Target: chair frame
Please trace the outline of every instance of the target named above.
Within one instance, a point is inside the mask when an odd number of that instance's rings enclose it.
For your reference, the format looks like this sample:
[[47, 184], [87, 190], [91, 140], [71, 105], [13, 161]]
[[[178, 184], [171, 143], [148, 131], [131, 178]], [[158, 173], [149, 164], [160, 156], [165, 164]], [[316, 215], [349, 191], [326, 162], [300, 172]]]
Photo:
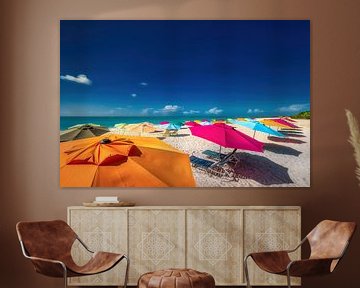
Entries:
[[[32, 260], [42, 261], [61, 265], [63, 269], [63, 271], [64, 287], [67, 288], [68, 286], [67, 275], [68, 273], [66, 265], [61, 261], [57, 260], [42, 258], [30, 256], [27, 252], [25, 247], [23, 241], [19, 240], [21, 247], [22, 252], [25, 258]], [[129, 270], [130, 260], [128, 256], [127, 255], [123, 255], [123, 256], [126, 260], [126, 268], [125, 277], [124, 281], [123, 288], [127, 288]], [[95, 252], [89, 249], [89, 247], [81, 240], [77, 234], [75, 234], [76, 236], [76, 240], [78, 240], [83, 247], [89, 252], [93, 254]], [[122, 261], [119, 261], [115, 266], [119, 263]]]
[[[244, 259], [244, 270], [247, 288], [253, 288], [250, 284], [249, 274], [248, 269], [247, 261], [249, 257], [251, 257], [252, 252], [251, 254], [250, 252]], [[291, 288], [291, 280], [290, 269], [293, 264], [302, 260], [295, 260], [293, 261], [292, 261], [288, 264], [286, 269], [287, 283], [288, 288]], [[288, 250], [283, 250], [284, 252], [291, 253], [295, 252], [298, 248], [299, 249], [308, 239], [306, 235], [301, 241], [295, 248]], [[348, 240], [341, 254], [337, 257], [331, 258], [331, 260], [340, 260], [344, 255], [350, 242], [349, 240]], [[313, 258], [313, 260], [329, 260], [329, 258]]]

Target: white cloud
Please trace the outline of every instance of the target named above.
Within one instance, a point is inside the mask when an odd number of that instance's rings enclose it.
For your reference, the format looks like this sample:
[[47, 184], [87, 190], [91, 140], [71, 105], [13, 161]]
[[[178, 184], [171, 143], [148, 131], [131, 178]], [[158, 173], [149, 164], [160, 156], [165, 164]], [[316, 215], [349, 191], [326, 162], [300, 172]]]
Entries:
[[165, 105], [163, 108], [159, 109], [153, 109], [152, 113], [155, 114], [160, 115], [158, 114], [166, 115], [181, 111], [183, 108], [181, 106], [175, 105]]
[[186, 115], [196, 114], [200, 113], [200, 111], [194, 110], [190, 110], [188, 111], [184, 111], [183, 114]]
[[181, 110], [181, 107], [177, 105], [165, 105], [167, 106], [163, 106], [165, 107], [159, 110], [162, 111], [165, 113], [173, 113], [178, 111]]
[[309, 108], [309, 104], [293, 104], [288, 106], [282, 107], [279, 108], [278, 111], [283, 112], [299, 112], [310, 109]]
[[264, 112], [264, 110], [256, 108], [252, 109], [248, 109], [247, 113], [260, 113]]
[[62, 80], [64, 80], [79, 83], [79, 84], [90, 85], [92, 84], [92, 81], [84, 74], [79, 74], [78, 76], [64, 75], [66, 76], [61, 75], [60, 78]]
[[221, 113], [222, 111], [223, 113], [223, 110], [218, 108], [219, 107], [214, 107], [205, 112], [207, 114], [214, 114], [216, 115]]
[[142, 108], [141, 114], [146, 115], [147, 115], [154, 111], [154, 108], [144, 108], [143, 110]]
[[148, 83], [146, 82], [145, 82], [138, 83], [142, 86], [148, 86]]
[[137, 94], [136, 93], [132, 93], [131, 95], [133, 98], [137, 97]]
[[158, 109], [150, 108], [146, 108], [142, 109], [141, 114], [144, 115], [149, 115], [153, 114], [160, 115], [166, 115], [177, 112], [181, 111], [183, 109], [181, 106], [175, 105], [166, 105], [162, 108]]

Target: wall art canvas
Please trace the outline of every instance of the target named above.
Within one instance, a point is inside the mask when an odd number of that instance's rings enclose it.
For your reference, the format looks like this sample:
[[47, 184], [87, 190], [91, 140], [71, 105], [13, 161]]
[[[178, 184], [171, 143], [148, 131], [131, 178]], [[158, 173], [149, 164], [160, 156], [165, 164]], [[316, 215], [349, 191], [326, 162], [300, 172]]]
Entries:
[[61, 20], [60, 28], [60, 187], [310, 187], [310, 20], [267, 21], [215, 20]]

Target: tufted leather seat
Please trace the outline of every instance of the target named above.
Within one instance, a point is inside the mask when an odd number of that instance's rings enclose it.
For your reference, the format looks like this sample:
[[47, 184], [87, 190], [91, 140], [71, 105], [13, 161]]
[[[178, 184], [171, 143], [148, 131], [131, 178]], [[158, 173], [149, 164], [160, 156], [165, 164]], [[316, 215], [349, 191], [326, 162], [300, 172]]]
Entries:
[[195, 270], [189, 269], [167, 269], [147, 273], [142, 275], [139, 279], [138, 284], [138, 288], [187, 288], [185, 287], [194, 288], [215, 288], [215, 281], [212, 275], [204, 272], [200, 272]]

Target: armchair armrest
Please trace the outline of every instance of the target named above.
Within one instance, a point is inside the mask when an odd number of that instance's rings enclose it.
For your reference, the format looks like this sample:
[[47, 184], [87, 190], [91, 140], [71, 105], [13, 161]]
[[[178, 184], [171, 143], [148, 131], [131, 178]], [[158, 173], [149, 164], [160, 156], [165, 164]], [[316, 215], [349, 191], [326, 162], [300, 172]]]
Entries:
[[289, 263], [287, 267], [287, 270], [290, 276], [297, 276], [297, 277], [317, 275], [326, 274], [328, 274], [332, 272], [332, 263], [335, 262], [335, 265], [339, 259], [340, 258], [320, 258], [318, 259], [310, 259], [296, 260]]
[[289, 253], [290, 253], [294, 252], [304, 244], [307, 240], [306, 236], [305, 238], [303, 238], [299, 244], [294, 248], [289, 250], [284, 250]]
[[66, 277], [67, 273], [67, 269], [65, 264], [61, 261], [53, 259], [48, 259], [39, 257], [29, 256], [27, 252], [22, 241], [20, 241], [21, 249], [22, 247], [22, 252], [25, 257], [26, 258], [31, 260], [35, 268], [35, 271], [41, 274], [53, 277]]
[[78, 235], [76, 235], [76, 238], [87, 251], [91, 253], [96, 253], [94, 251], [90, 250], [90, 248], [80, 239]]
[[38, 257], [26, 256], [26, 258], [30, 259], [35, 267], [35, 271], [46, 276], [57, 277], [61, 278], [67, 275], [67, 270], [66, 265], [62, 262], [58, 260], [49, 259], [43, 258]]
[[273, 251], [257, 252], [253, 252], [248, 254], [245, 258], [245, 259], [251, 256], [258, 254], [265, 254], [269, 256], [274, 255], [281, 255], [290, 253], [294, 252], [298, 249], [306, 242], [307, 238], [306, 237], [301, 240], [301, 241], [295, 248], [286, 250]]

